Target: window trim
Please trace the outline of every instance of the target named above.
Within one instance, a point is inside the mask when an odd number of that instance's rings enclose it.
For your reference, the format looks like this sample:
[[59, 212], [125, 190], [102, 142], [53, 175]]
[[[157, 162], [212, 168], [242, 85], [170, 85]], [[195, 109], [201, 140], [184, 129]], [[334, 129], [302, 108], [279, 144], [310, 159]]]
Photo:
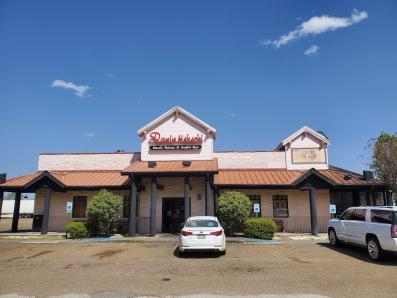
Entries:
[[[273, 213], [273, 218], [278, 218], [282, 219], [289, 218], [289, 208], [288, 199], [288, 195], [284, 194], [278, 194], [276, 195], [272, 195]], [[275, 207], [274, 202], [275, 200], [279, 200], [279, 197], [285, 198], [286, 203], [287, 215], [285, 216], [276, 216], [275, 213]]]

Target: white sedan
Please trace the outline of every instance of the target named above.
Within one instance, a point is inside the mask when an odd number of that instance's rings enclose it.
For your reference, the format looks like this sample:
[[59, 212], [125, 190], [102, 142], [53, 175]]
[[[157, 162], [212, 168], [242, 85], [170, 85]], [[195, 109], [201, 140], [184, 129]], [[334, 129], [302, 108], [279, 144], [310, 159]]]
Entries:
[[188, 218], [182, 229], [179, 240], [179, 252], [183, 254], [186, 251], [192, 251], [203, 250], [216, 251], [222, 254], [226, 254], [226, 244], [224, 230], [219, 222], [218, 217], [208, 216], [197, 216]]

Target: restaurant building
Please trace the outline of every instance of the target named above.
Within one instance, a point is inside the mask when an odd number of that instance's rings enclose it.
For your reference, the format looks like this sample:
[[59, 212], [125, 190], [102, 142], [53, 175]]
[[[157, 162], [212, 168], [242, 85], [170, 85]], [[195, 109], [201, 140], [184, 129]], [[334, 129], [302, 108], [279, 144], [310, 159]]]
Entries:
[[107, 189], [123, 197], [124, 202], [118, 223], [119, 231], [132, 236], [138, 234], [174, 233], [188, 216], [217, 214], [217, 199], [225, 191], [234, 190], [246, 194], [260, 211], [252, 216], [270, 217], [275, 220], [280, 231], [291, 232], [326, 232], [327, 222], [331, 217], [330, 206], [335, 205], [337, 214], [351, 206], [364, 205], [384, 205], [388, 203], [389, 197], [385, 183], [373, 178], [372, 172], [364, 171], [363, 175], [329, 165], [328, 149], [331, 141], [324, 134], [305, 126], [286, 138], [273, 151], [214, 151], [217, 130], [180, 107], [175, 107], [138, 130], [141, 152], [91, 153], [52, 153], [39, 155], [37, 172], [7, 180], [4, 174], [0, 183], [0, 199], [5, 191], [17, 193], [11, 231], [17, 231], [21, 193], [35, 193], [33, 230], [40, 231], [45, 234], [49, 231], [65, 231], [65, 223], [75, 220], [84, 220], [88, 202], [100, 189]]

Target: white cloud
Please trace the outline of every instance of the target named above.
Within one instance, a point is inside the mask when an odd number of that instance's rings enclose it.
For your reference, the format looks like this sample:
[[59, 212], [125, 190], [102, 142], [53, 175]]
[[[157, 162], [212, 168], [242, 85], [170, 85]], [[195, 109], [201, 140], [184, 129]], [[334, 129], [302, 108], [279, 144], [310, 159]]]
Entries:
[[105, 75], [109, 78], [114, 78], [114, 74], [111, 74], [109, 73]]
[[85, 97], [88, 90], [92, 88], [91, 87], [83, 85], [78, 86], [71, 82], [66, 82], [62, 80], [54, 80], [51, 85], [52, 88], [61, 88], [71, 90], [75, 93], [74, 94], [80, 97]]
[[231, 112], [228, 114], [228, 116], [233, 118], [237, 115], [233, 112]]
[[87, 133], [86, 132], [85, 137], [91, 138], [95, 137], [95, 133], [91, 132]]
[[320, 47], [315, 44], [309, 47], [309, 48], [305, 50], [304, 54], [308, 56], [312, 56], [316, 54], [320, 48]]
[[356, 24], [360, 22], [368, 17], [368, 13], [365, 11], [360, 11], [353, 9], [351, 16], [346, 18], [337, 17], [325, 15], [319, 16], [313, 16], [308, 20], [302, 23], [295, 29], [282, 36], [275, 40], [268, 40], [261, 43], [264, 45], [270, 45], [276, 48], [280, 48], [280, 47], [285, 45], [292, 41], [311, 35], [317, 35], [329, 31], [334, 31], [338, 29], [347, 27]]

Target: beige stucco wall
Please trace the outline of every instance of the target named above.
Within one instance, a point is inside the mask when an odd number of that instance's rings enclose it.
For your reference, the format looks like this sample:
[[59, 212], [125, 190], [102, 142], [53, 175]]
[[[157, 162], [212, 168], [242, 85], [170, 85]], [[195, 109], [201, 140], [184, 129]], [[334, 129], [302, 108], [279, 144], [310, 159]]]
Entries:
[[[308, 192], [303, 192], [299, 190], [278, 190], [256, 189], [240, 189], [239, 191], [248, 195], [261, 195], [261, 200], [262, 216], [267, 217], [273, 217], [273, 195], [288, 195], [288, 200], [289, 218], [282, 219], [285, 232], [310, 232], [310, 217], [309, 196]], [[72, 221], [72, 214], [66, 214], [66, 203], [73, 200], [73, 196], [88, 196], [88, 201], [99, 191], [70, 191], [66, 192], [52, 192], [49, 222], [49, 231], [64, 231], [65, 223]], [[184, 197], [184, 191], [183, 186], [184, 180], [180, 177], [171, 178], [165, 177], [163, 178], [158, 178], [157, 182], [164, 187], [163, 190], [158, 189], [157, 194], [157, 232], [161, 232], [162, 226], [162, 199], [165, 197]], [[205, 179], [202, 177], [190, 177], [191, 191], [190, 190], [191, 199], [191, 212], [192, 216], [205, 215]], [[317, 209], [319, 232], [326, 232], [327, 223], [330, 218], [329, 209], [330, 198], [329, 195], [329, 190], [318, 190], [317, 191]], [[146, 189], [138, 193], [139, 217], [150, 217], [150, 199], [151, 193], [150, 178], [145, 178], [142, 182]], [[36, 195], [34, 214], [42, 214], [44, 203], [44, 193], [39, 190]], [[214, 212], [213, 192], [211, 190], [210, 197], [210, 215]], [[123, 191], [111, 191], [122, 196], [129, 195], [129, 190]], [[120, 218], [122, 215], [122, 210], [120, 210]], [[221, 193], [227, 190], [220, 190]]]
[[[73, 196], [88, 196], [88, 201], [99, 191], [69, 191], [65, 192], [52, 192], [50, 208], [49, 227], [49, 231], [54, 231], [61, 232], [65, 231], [65, 223], [69, 222], [73, 220], [72, 215], [66, 213], [66, 205], [68, 201], [73, 201]], [[157, 194], [157, 204], [156, 208], [157, 214], [157, 232], [161, 232], [162, 224], [162, 197], [184, 197], [184, 179], [180, 177], [171, 178], [165, 177], [157, 179], [157, 183], [163, 186], [163, 190], [158, 189]], [[191, 212], [192, 216], [205, 215], [205, 181], [204, 177], [190, 177], [191, 191], [190, 190], [191, 201]], [[138, 194], [139, 217], [150, 217], [151, 178], [146, 178], [141, 182], [145, 189]], [[43, 214], [44, 202], [44, 194], [41, 190], [36, 193], [36, 197], [34, 210], [34, 214]], [[210, 197], [210, 214], [213, 214], [213, 193], [211, 190]], [[121, 191], [113, 191], [113, 193], [123, 196], [129, 194], [129, 190]], [[120, 218], [122, 215], [122, 210], [120, 210]]]
[[[87, 203], [91, 200], [92, 196], [98, 193], [98, 191], [69, 191], [65, 192], [52, 192], [51, 198], [49, 220], [49, 231], [61, 232], [65, 231], [65, 223], [69, 222], [73, 220], [72, 214], [66, 214], [66, 205], [68, 201], [73, 201], [73, 196], [87, 196]], [[36, 192], [36, 196], [34, 210], [35, 215], [39, 214], [43, 214], [44, 204], [44, 192], [40, 190]], [[123, 196], [125, 195], [129, 195], [129, 191], [118, 191], [113, 191], [113, 193]], [[120, 211], [120, 216], [122, 216], [122, 208]]]
[[[277, 219], [283, 221], [284, 231], [287, 232], [310, 232], [310, 212], [309, 193], [298, 190], [287, 190], [249, 189], [241, 189], [239, 190], [235, 190], [243, 193], [247, 195], [260, 195], [261, 199], [262, 217], [269, 217], [273, 218], [273, 195], [288, 195], [288, 204], [289, 218]], [[326, 232], [328, 220], [330, 219], [329, 208], [330, 201], [329, 190], [317, 189], [317, 216], [319, 232]], [[221, 190], [221, 194], [227, 190]]]

